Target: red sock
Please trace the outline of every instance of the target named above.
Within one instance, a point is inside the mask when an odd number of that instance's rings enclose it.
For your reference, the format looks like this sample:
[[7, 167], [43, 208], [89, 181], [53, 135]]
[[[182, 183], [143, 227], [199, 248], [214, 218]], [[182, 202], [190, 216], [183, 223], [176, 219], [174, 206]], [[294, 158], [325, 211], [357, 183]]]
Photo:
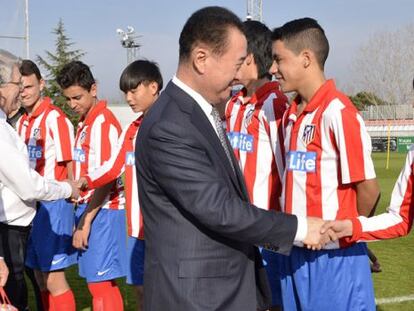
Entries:
[[68, 290], [62, 294], [55, 296], [50, 295], [52, 302], [53, 306], [59, 306], [58, 309], [60, 311], [76, 311], [76, 307], [75, 300], [73, 293], [71, 289]]
[[43, 308], [44, 310], [49, 311], [49, 296], [50, 294], [48, 290], [43, 290], [39, 293], [41, 293], [41, 297]]
[[93, 298], [92, 303], [93, 301], [93, 311], [111, 311], [116, 310], [117, 304], [114, 298], [111, 281], [103, 281], [105, 282], [88, 283], [88, 288]]
[[115, 280], [112, 280], [111, 284], [112, 286], [112, 293], [114, 301], [116, 308], [115, 310], [119, 311], [123, 311], [124, 310], [123, 299], [119, 289], [117, 285]]

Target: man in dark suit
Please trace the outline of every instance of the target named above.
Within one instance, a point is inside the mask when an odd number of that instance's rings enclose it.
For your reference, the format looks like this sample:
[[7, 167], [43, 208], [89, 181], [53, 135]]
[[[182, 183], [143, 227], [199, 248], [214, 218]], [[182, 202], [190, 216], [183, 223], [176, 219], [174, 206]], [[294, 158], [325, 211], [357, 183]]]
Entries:
[[308, 218], [301, 219], [291, 215], [265, 211], [250, 204], [242, 176], [222, 129], [214, 106], [226, 100], [230, 93], [231, 87], [246, 56], [246, 42], [241, 21], [231, 12], [221, 7], [208, 7], [195, 12], [186, 23], [180, 35], [180, 55], [177, 73], [145, 117], [141, 126], [136, 143], [136, 157], [140, 202], [143, 213], [146, 244], [144, 304], [144, 310], [248, 310], [265, 309], [270, 301], [265, 297], [269, 292], [256, 245], [269, 245], [282, 254], [288, 254], [295, 239], [312, 245], [320, 243], [321, 220]]

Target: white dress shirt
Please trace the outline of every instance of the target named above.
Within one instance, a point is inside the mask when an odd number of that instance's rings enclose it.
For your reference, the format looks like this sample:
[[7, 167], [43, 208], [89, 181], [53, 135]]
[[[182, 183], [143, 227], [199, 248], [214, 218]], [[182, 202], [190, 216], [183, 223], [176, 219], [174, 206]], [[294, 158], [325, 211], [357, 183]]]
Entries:
[[28, 226], [34, 218], [36, 210], [35, 205], [36, 200], [55, 200], [70, 197], [72, 191], [71, 187], [68, 183], [45, 179], [34, 170], [30, 168], [27, 147], [14, 130], [6, 121], [6, 115], [0, 108], [0, 150], [1, 154], [0, 159], [0, 222], [10, 225], [23, 226]]
[[[218, 134], [213, 117], [211, 113], [213, 108], [211, 104], [200, 94], [191, 88], [183, 82], [175, 75], [173, 76], [172, 82], [193, 98], [203, 111], [210, 122], [212, 126], [215, 130], [217, 135]], [[302, 242], [306, 238], [308, 226], [306, 217], [301, 216], [297, 216], [298, 221], [298, 225], [297, 230], [295, 237], [294, 242]]]

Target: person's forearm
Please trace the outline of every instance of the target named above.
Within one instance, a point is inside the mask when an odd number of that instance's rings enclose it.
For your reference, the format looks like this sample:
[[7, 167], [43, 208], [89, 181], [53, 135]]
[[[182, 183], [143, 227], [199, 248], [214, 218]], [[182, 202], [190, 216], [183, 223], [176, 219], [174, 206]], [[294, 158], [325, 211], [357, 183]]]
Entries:
[[48, 180], [40, 175], [30, 167], [27, 155], [18, 150], [17, 148], [11, 145], [3, 144], [4, 151], [7, 155], [6, 158], [0, 161], [0, 179], [4, 185], [25, 201], [42, 200], [53, 200], [71, 197], [72, 189], [67, 183], [63, 183], [52, 180]]
[[364, 195], [358, 195], [357, 200], [358, 214], [362, 216], [369, 217], [373, 216], [375, 214], [375, 210], [380, 198], [380, 194], [379, 194], [375, 197]]
[[86, 210], [84, 214], [83, 219], [79, 226], [78, 227], [80, 230], [84, 223], [91, 224], [99, 211], [103, 206], [104, 205], [105, 199], [113, 185], [114, 185], [114, 182], [111, 182], [95, 190]]
[[67, 178], [71, 180], [75, 179], [74, 178], [73, 171], [73, 163], [72, 161], [68, 161], [67, 163], [66, 161], [67, 173]]
[[374, 178], [373, 180], [366, 180], [357, 184], [356, 186], [357, 194], [357, 208], [359, 215], [367, 217], [371, 216], [375, 213], [375, 209], [379, 201], [380, 196], [380, 192], [379, 187], [377, 182]]

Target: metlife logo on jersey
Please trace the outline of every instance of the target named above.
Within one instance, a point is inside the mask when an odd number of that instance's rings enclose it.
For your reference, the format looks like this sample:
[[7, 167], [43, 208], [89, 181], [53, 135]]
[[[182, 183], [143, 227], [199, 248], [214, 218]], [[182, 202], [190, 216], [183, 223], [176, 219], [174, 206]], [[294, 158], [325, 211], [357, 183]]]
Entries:
[[85, 154], [84, 150], [77, 148], [75, 149], [74, 150], [74, 160], [77, 162], [81, 162], [81, 163], [85, 162]]
[[125, 163], [127, 166], [133, 166], [135, 163], [135, 156], [134, 152], [126, 152], [126, 156]]
[[253, 152], [253, 147], [254, 137], [251, 135], [241, 133], [237, 132], [229, 132], [228, 134], [227, 132], [228, 138], [233, 149], [238, 149], [241, 151], [247, 152], [249, 153]]
[[316, 172], [316, 152], [308, 152], [294, 151], [290, 151], [287, 155], [287, 169], [293, 171], [300, 171], [308, 173], [312, 173]]
[[37, 146], [29, 145], [27, 146], [28, 150], [29, 158], [30, 160], [34, 160], [42, 158], [42, 148], [41, 146]]

